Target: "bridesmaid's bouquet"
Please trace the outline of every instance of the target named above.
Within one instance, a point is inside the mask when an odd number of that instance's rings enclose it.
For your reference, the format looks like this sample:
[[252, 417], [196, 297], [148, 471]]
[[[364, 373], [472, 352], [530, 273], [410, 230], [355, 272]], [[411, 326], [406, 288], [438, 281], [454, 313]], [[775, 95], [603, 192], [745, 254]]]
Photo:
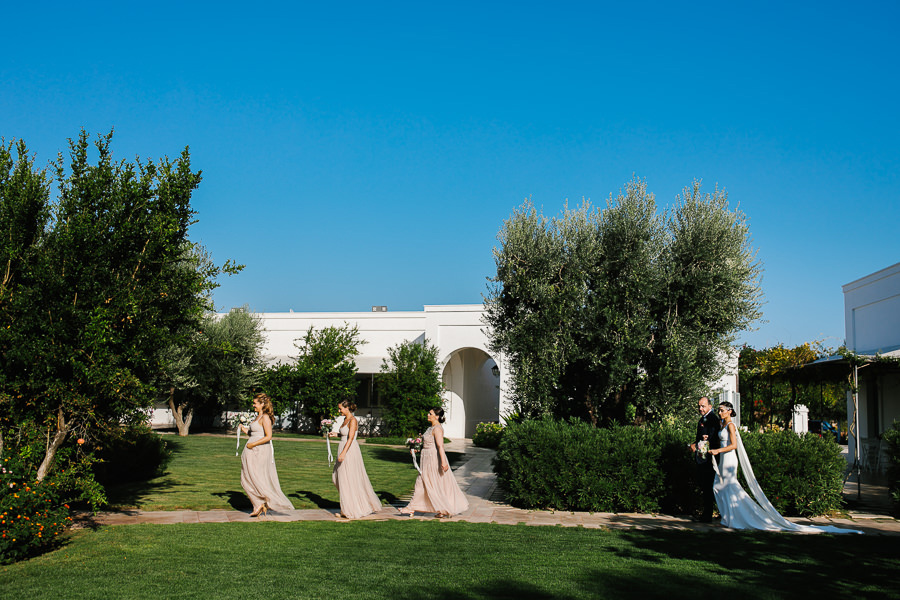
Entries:
[[239, 454], [240, 440], [241, 426], [248, 426], [252, 421], [254, 417], [251, 413], [241, 412], [231, 416], [232, 427], [236, 430], [236, 456], [240, 455]]
[[419, 453], [423, 446], [423, 440], [421, 435], [415, 438], [407, 438], [406, 445], [411, 452], [415, 453]]
[[320, 430], [326, 443], [328, 463], [330, 465], [334, 462], [334, 458], [331, 449], [329, 438], [334, 421], [333, 419], [327, 418], [320, 421]]
[[416, 456], [421, 450], [423, 446], [423, 439], [421, 434], [415, 438], [407, 438], [406, 443], [412, 457], [413, 464], [417, 471], [421, 472], [420, 468], [417, 461]]

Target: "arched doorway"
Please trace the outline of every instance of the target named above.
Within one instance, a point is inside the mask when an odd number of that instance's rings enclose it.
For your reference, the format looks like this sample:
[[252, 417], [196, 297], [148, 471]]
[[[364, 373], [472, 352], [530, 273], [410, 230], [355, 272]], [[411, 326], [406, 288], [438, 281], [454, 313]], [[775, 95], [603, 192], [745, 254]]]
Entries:
[[448, 437], [473, 437], [478, 422], [494, 422], [500, 419], [500, 382], [496, 362], [483, 350], [475, 348], [463, 348], [452, 352], [445, 364], [442, 375], [445, 392], [445, 405], [449, 418], [445, 430]]

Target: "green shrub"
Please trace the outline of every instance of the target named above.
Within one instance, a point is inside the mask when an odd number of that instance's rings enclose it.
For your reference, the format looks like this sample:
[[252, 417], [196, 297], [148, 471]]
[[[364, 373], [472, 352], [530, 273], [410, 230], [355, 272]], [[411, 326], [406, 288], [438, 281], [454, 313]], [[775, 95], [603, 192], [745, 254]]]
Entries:
[[826, 514], [840, 510], [842, 503], [843, 474], [847, 463], [840, 453], [840, 448], [833, 438], [819, 436], [814, 434], [799, 436], [788, 430], [763, 433], [742, 432], [741, 436], [756, 477], [761, 487], [774, 507], [784, 516], [812, 516]]
[[[691, 514], [699, 508], [701, 496], [696, 484], [696, 466], [685, 446], [693, 440], [693, 430], [685, 426], [619, 426], [608, 429], [597, 429], [583, 422], [565, 422], [546, 419], [507, 425], [494, 462], [494, 469], [510, 503], [520, 507], [613, 512], [665, 512], [675, 514]], [[835, 441], [815, 436], [798, 436], [790, 432], [742, 434], [756, 477], [774, 505], [782, 514], [809, 516], [828, 513], [840, 509], [844, 462]]]
[[58, 482], [53, 480], [37, 483], [21, 458], [15, 455], [4, 457], [0, 463], [0, 563], [6, 564], [31, 556], [56, 543], [59, 536], [71, 521], [69, 506], [61, 500]]
[[441, 373], [437, 347], [429, 343], [427, 339], [422, 343], [411, 341], [405, 341], [394, 347], [388, 348], [388, 358], [383, 363], [380, 373], [376, 379], [378, 392], [384, 404], [383, 422], [387, 433], [393, 436], [404, 437], [415, 437], [428, 426], [427, 415], [431, 409], [442, 406], [443, 401], [441, 397], [442, 385]]
[[895, 513], [900, 513], [900, 422], [895, 420], [892, 425], [892, 428], [885, 431], [883, 435], [884, 440], [888, 445], [888, 458], [889, 462], [887, 474], [889, 488]]
[[651, 434], [650, 430], [633, 427], [615, 427], [611, 429], [597, 429], [583, 422], [566, 422], [544, 419], [509, 425], [504, 431], [494, 463], [495, 471], [510, 503], [521, 507], [612, 512], [654, 512], [659, 510], [664, 482], [659, 463], [659, 439]]
[[162, 474], [171, 457], [171, 453], [162, 437], [145, 425], [133, 425], [128, 427], [114, 430], [104, 439], [97, 440], [95, 455], [98, 460], [94, 465], [94, 472], [97, 480], [103, 484], [148, 480]]
[[488, 423], [482, 422], [477, 424], [475, 433], [472, 439], [474, 445], [476, 446], [496, 449], [499, 445], [504, 430], [504, 426], [498, 423]]

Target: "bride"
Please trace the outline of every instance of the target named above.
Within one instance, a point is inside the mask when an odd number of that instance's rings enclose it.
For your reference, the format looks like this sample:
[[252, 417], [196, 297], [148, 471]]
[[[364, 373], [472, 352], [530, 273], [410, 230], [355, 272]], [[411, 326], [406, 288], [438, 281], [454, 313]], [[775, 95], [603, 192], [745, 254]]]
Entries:
[[[711, 455], [721, 455], [719, 461], [712, 460], [716, 473], [714, 487], [715, 500], [721, 515], [721, 525], [735, 529], [751, 529], [808, 533], [863, 533], [859, 531], [829, 526], [810, 526], [796, 524], [786, 520], [770, 503], [757, 482], [739, 434], [732, 418], [735, 414], [732, 403], [724, 402], [718, 406], [719, 416], [723, 425], [719, 433], [721, 448], [708, 450]], [[742, 488], [737, 477], [737, 469], [739, 462], [752, 497]]]

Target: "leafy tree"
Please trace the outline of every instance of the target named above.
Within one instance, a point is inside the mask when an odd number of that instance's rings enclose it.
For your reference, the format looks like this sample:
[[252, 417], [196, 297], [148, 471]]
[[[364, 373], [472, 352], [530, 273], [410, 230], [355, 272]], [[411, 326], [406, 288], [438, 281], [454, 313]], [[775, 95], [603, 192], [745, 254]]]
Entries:
[[[182, 333], [196, 328], [217, 275], [240, 269], [229, 262], [220, 268], [210, 264], [201, 269], [192, 266], [188, 228], [194, 217], [189, 198], [202, 177], [192, 170], [187, 148], [176, 160], [115, 162], [110, 147], [112, 133], [98, 138], [93, 145], [98, 159], [91, 161], [88, 137], [83, 130], [76, 140], [70, 140], [68, 164], [61, 155], [53, 167], [59, 194], [51, 201], [47, 171], [35, 169], [23, 142], [17, 142], [17, 160], [12, 159], [12, 144], [0, 147], [0, 354], [0, 430], [8, 445], [13, 438], [19, 448], [42, 448], [36, 478], [41, 481], [51, 469], [58, 452], [67, 443], [68, 466], [86, 462], [92, 436], [107, 429], [145, 419], [156, 395], [151, 383], [160, 370], [162, 350], [184, 340]], [[89, 442], [76, 445], [73, 436]]]
[[302, 344], [296, 345], [300, 351], [297, 368], [302, 375], [303, 383], [299, 391], [298, 399], [305, 413], [317, 423], [320, 419], [337, 415], [337, 406], [340, 401], [354, 397], [356, 390], [356, 376], [357, 368], [352, 358], [359, 354], [358, 347], [365, 342], [360, 340], [357, 326], [346, 324], [339, 327], [331, 326], [316, 330], [311, 326], [305, 335]]
[[163, 379], [166, 396], [180, 435], [188, 435], [192, 418], [197, 410], [218, 412], [231, 402], [248, 403], [250, 388], [256, 384], [262, 363], [261, 352], [265, 340], [260, 319], [245, 308], [235, 309], [220, 317], [211, 313], [205, 315], [201, 324], [186, 346], [177, 345], [169, 348], [167, 366]]
[[830, 378], [817, 371], [804, 368], [804, 366], [833, 353], [818, 342], [808, 342], [792, 348], [781, 345], [759, 350], [746, 346], [742, 347], [738, 362], [742, 401], [742, 419], [746, 425], [764, 427], [774, 424], [785, 428], [792, 417], [793, 407], [798, 404], [806, 405], [810, 411], [810, 417], [829, 420], [846, 420], [846, 394], [848, 383], [846, 377]]
[[442, 386], [437, 346], [428, 343], [427, 339], [422, 343], [407, 341], [388, 349], [388, 358], [383, 361], [380, 374], [377, 380], [380, 394], [385, 404], [384, 421], [387, 429], [391, 434], [399, 436], [414, 436], [420, 432], [430, 409], [443, 404], [441, 396]]
[[511, 367], [514, 408], [527, 417], [549, 416], [586, 418], [596, 425], [658, 419], [691, 410], [691, 400], [722, 372], [717, 357], [728, 351], [736, 333], [747, 327], [760, 315], [759, 265], [755, 263], [745, 219], [739, 211], [730, 211], [724, 191], [701, 194], [699, 181], [684, 191], [674, 208], [660, 215], [644, 181], [634, 180], [601, 211], [585, 202], [575, 210], [566, 207], [559, 218], [546, 218], [527, 200], [502, 226], [494, 253], [497, 269], [484, 304], [493, 350], [503, 353]]
[[300, 402], [301, 393], [305, 379], [305, 375], [301, 365], [296, 363], [292, 364], [279, 363], [265, 367], [259, 372], [259, 386], [272, 400], [275, 416], [280, 416], [289, 411], [290, 429], [296, 432], [299, 428], [302, 409]]

